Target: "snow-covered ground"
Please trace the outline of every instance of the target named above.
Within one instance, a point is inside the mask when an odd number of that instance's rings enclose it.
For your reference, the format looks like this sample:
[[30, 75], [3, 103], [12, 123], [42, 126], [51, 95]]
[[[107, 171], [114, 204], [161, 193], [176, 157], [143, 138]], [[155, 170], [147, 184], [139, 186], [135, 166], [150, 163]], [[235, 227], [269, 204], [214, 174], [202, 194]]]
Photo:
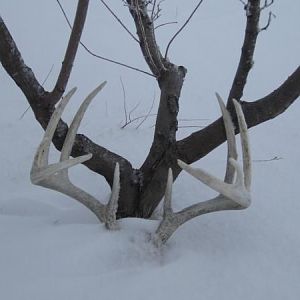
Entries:
[[[148, 240], [149, 234], [155, 231], [158, 221], [131, 219], [121, 220], [121, 231], [110, 232], [100, 225], [92, 214], [74, 201], [62, 195], [31, 185], [28, 177], [34, 152], [42, 136], [42, 131], [30, 111], [20, 118], [27, 107], [24, 97], [4, 71], [0, 69], [1, 98], [3, 103], [0, 113], [1, 143], [0, 170], [0, 299], [18, 300], [149, 299], [194, 299], [297, 300], [300, 294], [300, 206], [299, 195], [300, 137], [299, 126], [300, 106], [299, 99], [282, 115], [273, 120], [250, 130], [253, 159], [253, 205], [245, 211], [223, 212], [202, 216], [187, 223], [176, 232], [162, 251], [156, 250]], [[180, 125], [206, 125], [220, 114], [214, 96], [214, 90], [226, 96], [236, 66], [242, 40], [244, 16], [240, 2], [232, 0], [222, 4], [212, 1], [204, 3], [197, 16], [175, 43], [170, 53], [177, 63], [185, 65], [189, 71], [182, 94], [180, 118], [199, 118], [203, 120], [186, 123], [182, 120]], [[64, 118], [69, 121], [84, 96], [101, 81], [108, 80], [108, 85], [92, 104], [86, 115], [80, 130], [100, 144], [130, 159], [137, 168], [146, 156], [152, 138], [154, 119], [150, 117], [137, 131], [133, 125], [121, 130], [120, 125], [124, 119], [123, 102], [120, 75], [125, 85], [128, 109], [141, 102], [134, 115], [142, 115], [148, 110], [155, 94], [157, 103], [158, 91], [152, 79], [91, 58], [81, 48], [68, 87], [78, 86], [79, 90], [72, 100]], [[13, 1], [3, 0], [0, 5], [1, 14], [16, 40], [27, 64], [31, 66], [40, 81], [44, 79], [53, 64], [53, 70], [44, 87], [51, 89], [60, 65], [69, 31], [55, 1]], [[257, 99], [275, 88], [299, 65], [300, 39], [298, 13], [300, 9], [298, 0], [276, 1], [273, 9], [276, 16], [267, 32], [263, 32], [259, 38], [254, 68], [245, 93], [245, 99]], [[146, 69], [136, 45], [96, 1], [92, 1], [88, 20], [83, 40], [95, 51]], [[192, 203], [205, 200], [214, 195], [209, 189], [182, 173], [174, 185], [173, 197], [175, 209], [180, 209]], [[109, 194], [108, 186], [102, 178], [80, 166], [71, 171], [72, 179], [104, 202]], [[219, 176], [223, 176], [226, 154], [224, 145], [196, 164]], [[182, 22], [194, 5], [186, 6], [175, 0], [168, 17]], [[130, 27], [131, 21], [120, 0], [114, 7]], [[163, 46], [175, 28], [163, 28], [158, 34]], [[75, 5], [62, 0], [69, 15], [74, 13]], [[192, 129], [181, 128], [178, 135], [185, 136]], [[53, 149], [53, 161], [59, 154]], [[109, 29], [114, 34], [107, 39]], [[164, 7], [167, 15], [168, 0]]]

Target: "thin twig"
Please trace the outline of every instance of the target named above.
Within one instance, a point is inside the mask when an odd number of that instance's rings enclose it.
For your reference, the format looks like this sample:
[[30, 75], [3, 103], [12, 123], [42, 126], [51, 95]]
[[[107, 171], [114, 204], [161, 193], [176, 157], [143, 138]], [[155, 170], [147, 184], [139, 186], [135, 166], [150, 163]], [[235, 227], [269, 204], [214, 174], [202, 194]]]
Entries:
[[[54, 65], [53, 63], [49, 71], [46, 76], [41, 85], [43, 87], [46, 82], [48, 79], [50, 75], [51, 74], [54, 67]], [[22, 114], [19, 119], [19, 120], [23, 119], [23, 118], [30, 108], [30, 106], [27, 107], [27, 108]]]
[[[178, 129], [185, 128], [200, 128], [202, 129], [206, 127], [207, 126], [193, 125], [178, 125], [177, 129], [178, 127]], [[155, 125], [154, 123], [151, 127], [150, 125], [150, 128], [154, 128], [155, 126]]]
[[211, 119], [201, 118], [178, 118], [178, 121], [183, 121], [187, 122], [196, 121], [208, 121]]
[[129, 111], [128, 118], [131, 123], [132, 121], [131, 116], [134, 111], [138, 108], [141, 102], [140, 101]]
[[270, 159], [261, 159], [251, 160], [254, 162], [269, 162], [273, 161], [282, 160], [283, 158], [284, 157], [280, 157], [276, 156]]
[[272, 4], [273, 6], [274, 0], [270, 0], [270, 3], [269, 0], [265, 0], [264, 4], [261, 8], [261, 10], [263, 10], [271, 6]]
[[154, 0], [154, 1], [151, 14], [151, 20], [153, 21], [154, 20], [155, 10], [157, 0]]
[[[159, 73], [160, 69], [156, 64], [153, 57], [150, 47], [148, 43], [148, 39], [146, 34], [144, 25], [143, 24], [142, 17], [140, 11], [138, 0], [136, 0], [135, 6], [134, 6], [136, 13], [137, 18], [141, 33], [143, 42], [144, 42], [144, 48], [147, 54], [147, 56], [149, 60], [149, 64], [150, 70], [152, 65], [155, 69], [156, 70], [152, 73], [156, 74]], [[161, 62], [162, 66], [164, 65]]]
[[143, 73], [152, 77], [156, 77], [154, 75], [149, 72], [143, 70], [126, 64], [121, 62], [120, 62], [110, 59], [107, 58], [94, 53], [94, 52], [91, 51], [86, 45], [81, 42], [80, 41], [81, 46], [91, 55], [102, 60], [118, 65], [124, 67], [138, 72]]
[[277, 15], [273, 14], [270, 10], [267, 23], [264, 27], [260, 28], [259, 32], [260, 30], [260, 32], [263, 31], [267, 30], [271, 23], [272, 19], [272, 18], [276, 18], [276, 16]]
[[104, 0], [100, 0], [102, 3], [106, 8], [113, 16], [117, 21], [134, 40], [139, 43], [139, 41], [134, 35], [121, 20], [113, 11]]
[[123, 97], [123, 106], [125, 118], [125, 124], [129, 123], [128, 122], [127, 108], [126, 101], [126, 93], [124, 85], [121, 76], [120, 78], [120, 82], [122, 87]]
[[135, 117], [131, 119], [130, 119], [128, 123], [121, 126], [121, 129], [123, 129], [132, 123], [133, 123], [141, 119], [144, 119], [146, 116], [146, 118], [150, 117], [154, 117], [158, 115], [156, 114], [147, 114], [143, 115], [140, 116], [136, 117]]
[[161, 73], [167, 70], [167, 66], [165, 66], [165, 62], [156, 41], [154, 27], [153, 22], [148, 14], [147, 5], [149, 5], [149, 1], [139, 0], [127, 0], [128, 5], [130, 13], [134, 20], [140, 42], [140, 46], [145, 60], [149, 67], [153, 75], [157, 78], [162, 75]]
[[188, 18], [178, 31], [176, 32], [169, 42], [166, 49], [165, 54], [165, 59], [167, 58], [168, 52], [170, 47], [172, 43], [175, 39], [186, 26], [189, 22], [202, 3], [205, 0], [200, 0], [199, 2]]
[[190, 125], [182, 125], [178, 126], [178, 128], [204, 128], [205, 126]]
[[44, 86], [44, 85], [48, 79], [53, 70], [54, 66], [54, 65], [53, 63], [49, 71], [46, 76], [41, 85]]
[[[147, 113], [146, 115], [142, 115], [131, 119], [132, 118], [129, 118], [129, 122], [121, 127], [121, 129], [125, 128], [126, 126], [134, 122], [146, 117], [154, 117], [158, 115], [156, 113], [150, 114]], [[203, 121], [208, 121], [211, 119], [201, 119], [197, 118], [185, 119], [187, 118], [180, 119], [179, 117], [178, 121], [182, 122], [186, 122]], [[135, 110], [140, 103], [140, 101], [129, 113], [129, 114]], [[203, 126], [192, 125], [189, 127], [203, 128]], [[180, 128], [184, 128], [185, 126], [187, 127], [190, 125], [184, 125], [182, 126], [177, 127]], [[155, 125], [151, 126], [154, 127]]]
[[154, 106], [155, 98], [156, 97], [155, 94], [154, 94], [152, 102], [150, 108], [148, 112], [141, 122], [136, 126], [136, 129], [138, 129], [147, 119], [151, 114], [151, 112]]
[[154, 28], [155, 30], [161, 27], [168, 25], [176, 24], [179, 22], [175, 21], [171, 21], [173, 22], [169, 22], [163, 23], [159, 25], [158, 25]]
[[29, 105], [19, 118], [19, 120], [22, 120], [23, 118], [30, 108], [30, 107]]
[[[115, 60], [113, 60], [97, 54], [91, 51], [84, 43], [80, 41], [80, 45], [92, 56], [105, 61], [121, 66], [135, 71], [143, 73], [152, 77], [156, 77], [154, 75], [146, 71], [140, 69]], [[71, 30], [72, 30], [72, 26], [59, 0], [57, 0], [57, 1], [62, 12]]]
[[[151, 20], [153, 22], [157, 20], [160, 16], [161, 10], [162, 12], [161, 6], [162, 2], [166, 1], [165, 0], [161, 0], [156, 4], [157, 1], [155, 0], [152, 5]], [[152, 4], [152, 1], [148, 1], [151, 2]]]

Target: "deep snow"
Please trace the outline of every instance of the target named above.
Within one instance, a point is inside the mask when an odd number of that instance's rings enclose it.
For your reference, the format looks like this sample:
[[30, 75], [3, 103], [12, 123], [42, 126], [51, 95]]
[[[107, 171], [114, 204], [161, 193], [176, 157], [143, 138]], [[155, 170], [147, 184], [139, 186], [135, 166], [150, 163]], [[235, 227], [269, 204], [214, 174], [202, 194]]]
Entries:
[[[1, 68], [1, 96], [4, 104], [0, 113], [1, 142], [0, 173], [1, 190], [0, 203], [0, 298], [5, 300], [92, 299], [241, 299], [297, 300], [300, 294], [300, 250], [299, 151], [300, 142], [299, 123], [300, 107], [298, 99], [282, 116], [250, 130], [253, 164], [252, 206], [244, 211], [222, 212], [199, 217], [182, 226], [172, 237], [165, 248], [158, 252], [149, 242], [149, 235], [155, 231], [157, 221], [131, 219], [121, 220], [121, 231], [109, 232], [84, 208], [65, 196], [31, 185], [29, 181], [29, 172], [34, 152], [42, 136], [42, 131], [30, 111], [20, 120], [20, 116], [28, 108], [24, 97]], [[240, 1], [232, 1], [227, 5], [211, 1], [203, 6], [194, 20], [174, 44], [170, 54], [177, 63], [184, 64], [189, 70], [182, 95], [180, 118], [199, 118], [204, 120], [193, 121], [192, 125], [204, 126], [220, 114], [213, 95], [216, 90], [226, 97], [237, 62], [243, 31], [244, 17]], [[146, 77], [96, 60], [80, 49], [69, 86], [77, 85], [79, 89], [64, 118], [69, 121], [84, 96], [101, 81], [108, 80], [108, 85], [92, 104], [79, 130], [100, 144], [126, 157], [138, 168], [146, 155], [152, 139], [154, 119], [150, 117], [137, 131], [132, 125], [120, 130], [120, 125], [124, 119], [120, 75], [125, 84], [128, 108], [142, 101], [135, 114], [140, 115], [147, 111], [156, 92], [156, 107], [158, 92], [154, 83]], [[54, 63], [54, 70], [46, 84], [49, 90], [54, 83], [64, 51], [68, 29], [54, 1], [31, 1], [25, 3], [17, 1], [0, 1], [1, 13], [17, 42], [25, 60], [33, 69], [39, 79], [43, 79]], [[274, 89], [298, 66], [300, 46], [299, 20], [297, 15], [300, 8], [298, 1], [276, 1], [274, 11], [277, 16], [268, 31], [261, 34], [258, 43], [254, 69], [250, 76], [244, 99], [257, 99]], [[96, 2], [92, 1], [84, 40], [98, 51], [146, 69], [136, 46], [111, 18]], [[174, 185], [173, 195], [174, 209], [180, 209], [192, 203], [205, 200], [214, 195], [211, 190], [182, 173]], [[72, 179], [104, 202], [109, 194], [108, 186], [102, 178], [80, 166], [71, 171]], [[219, 176], [223, 176], [226, 154], [224, 145], [196, 164]], [[170, 17], [182, 22], [193, 6], [184, 9], [179, 0], [171, 10]], [[164, 46], [173, 30], [160, 30], [160, 38]], [[118, 39], [105, 40], [103, 26], [115, 33]], [[74, 5], [63, 1], [69, 14], [74, 13]], [[126, 8], [120, 8], [120, 14], [129, 25]], [[188, 134], [193, 129], [180, 129], [179, 138]], [[58, 153], [53, 149], [52, 159], [56, 160]], [[226, 27], [226, 34], [218, 32]], [[181, 121], [181, 125], [191, 124]]]

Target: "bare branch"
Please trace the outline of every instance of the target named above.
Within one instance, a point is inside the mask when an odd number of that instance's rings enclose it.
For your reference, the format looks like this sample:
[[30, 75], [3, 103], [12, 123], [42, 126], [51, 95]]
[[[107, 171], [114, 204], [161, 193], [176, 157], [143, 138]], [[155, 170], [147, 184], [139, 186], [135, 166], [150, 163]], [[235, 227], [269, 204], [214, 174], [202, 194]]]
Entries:
[[127, 27], [121, 20], [113, 11], [104, 0], [100, 0], [102, 3], [106, 8], [113, 16], [124, 29], [135, 41], [139, 43], [139, 41], [130, 31]]
[[124, 85], [121, 77], [120, 76], [120, 81], [122, 89], [123, 95], [123, 104], [125, 119], [125, 124], [129, 123], [128, 122], [127, 108], [126, 103], [126, 94]]
[[245, 6], [247, 21], [243, 45], [239, 63], [237, 69], [228, 97], [228, 101], [232, 101], [233, 98], [239, 100], [240, 100], [243, 94], [244, 87], [245, 87], [248, 75], [253, 65], [253, 57], [255, 49], [257, 37], [259, 32], [260, 6], [260, 0], [249, 0]]
[[262, 5], [261, 10], [263, 10], [271, 6], [272, 4], [273, 6], [274, 0], [265, 0], [263, 6]]
[[[54, 66], [54, 65], [53, 63], [49, 71], [46, 76], [41, 85], [42, 85], [43, 88], [44, 86], [44, 85], [48, 79], [53, 70]], [[23, 119], [23, 118], [30, 108], [30, 106], [27, 107], [27, 108], [22, 114], [19, 119], [19, 120]]]
[[266, 25], [259, 30], [260, 32], [266, 30], [267, 30], [271, 23], [272, 19], [272, 18], [276, 18], [276, 15], [274, 14], [270, 11], [268, 16], [268, 20]]
[[139, 102], [129, 111], [128, 115], [128, 119], [127, 122], [123, 123], [125, 124], [121, 126], [121, 129], [123, 129], [129, 125], [130, 124], [144, 117], [145, 116], [141, 116], [132, 118], [132, 114], [137, 108], [140, 104], [140, 102]]
[[155, 99], [155, 95], [154, 94], [153, 99], [151, 105], [147, 113], [144, 117], [142, 121], [136, 126], [136, 129], [140, 128], [140, 127], [147, 119], [151, 114], [151, 112], [154, 106]]
[[157, 0], [154, 0], [152, 6], [153, 4], [151, 14], [151, 20], [153, 21], [155, 17], [153, 16], [155, 16], [155, 12], [156, 4]]
[[152, 1], [154, 0], [148, 0], [148, 3], [152, 5], [151, 14], [151, 19], [153, 22], [157, 20], [161, 15], [161, 10], [162, 12], [161, 4], [166, 0], [160, 0], [157, 4], [157, 1], [156, 0]]
[[[253, 102], [241, 102], [246, 121], [249, 128], [253, 127], [264, 122], [274, 118], [285, 111], [300, 95], [300, 67], [298, 67], [285, 82], [284, 82], [275, 90], [266, 96]], [[218, 119], [203, 129], [194, 133], [182, 140], [177, 142], [178, 157], [188, 163], [192, 163], [202, 158], [225, 141], [225, 135], [223, 123], [221, 119]], [[203, 147], [197, 147], [200, 143]]]
[[193, 16], [196, 12], [204, 0], [200, 0], [198, 4], [197, 4], [195, 8], [190, 15], [183, 25], [181, 27], [174, 35], [170, 40], [167, 46], [164, 57], [165, 57], [166, 60], [168, 53], [170, 47], [172, 43], [175, 39], [186, 26], [190, 21]]
[[[75, 17], [73, 26], [69, 40], [65, 55], [59, 75], [55, 86], [53, 90], [48, 97], [48, 102], [54, 105], [57, 103], [62, 96], [64, 92], [70, 76], [80, 40], [85, 22], [86, 17], [89, 3], [89, 0], [79, 0], [78, 3]], [[57, 0], [57, 1], [61, 8], [60, 0]]]
[[178, 128], [204, 128], [205, 126], [190, 125], [179, 125]]
[[157, 116], [157, 114], [151, 114], [151, 112], [154, 106], [155, 96], [154, 94], [154, 96], [151, 105], [148, 111], [145, 115], [142, 115], [137, 117], [131, 118], [131, 115], [136, 109], [140, 104], [140, 102], [135, 105], [129, 113], [128, 116], [127, 120], [124, 125], [121, 126], [121, 129], [123, 129], [128, 126], [128, 125], [133, 123], [137, 121], [142, 119], [142, 121], [134, 128], [136, 129], [140, 128], [141, 125], [151, 116]]
[[[129, 65], [115, 60], [113, 60], [97, 54], [92, 51], [82, 42], [80, 42], [80, 44], [85, 50], [87, 52], [92, 56], [97, 58], [114, 64], [130, 69], [150, 76], [155, 77], [154, 75], [148, 72], [135, 67]], [[72, 26], [62, 6], [59, 1], [59, 0], [56, 1], [59, 3], [60, 10], [61, 9], [64, 16], [71, 30], [72, 30]]]
[[129, 111], [128, 116], [129, 121], [132, 122], [132, 115], [134, 111], [138, 108], [141, 102], [140, 100], [133, 108]]
[[149, 17], [147, 9], [147, 3], [142, 0], [127, 0], [129, 10], [134, 20], [136, 26], [137, 32], [140, 42], [140, 46], [145, 59], [153, 75], [158, 78], [162, 72], [167, 70], [166, 62], [164, 60], [155, 39], [153, 20]]
[[92, 56], [105, 61], [121, 66], [131, 70], [135, 71], [148, 75], [152, 77], [156, 77], [154, 75], [148, 72], [143, 70], [129, 65], [118, 61], [107, 58], [103, 56], [97, 54], [91, 51], [86, 45], [81, 42], [81, 46]]
[[177, 24], [179, 22], [175, 21], [170, 22], [163, 23], [159, 25], [158, 25], [154, 28], [155, 30], [159, 28], [164, 26], [169, 25]]
[[270, 162], [274, 161], [281, 160], [284, 158], [282, 157], [274, 156], [273, 158], [267, 159], [253, 159], [252, 162], [258, 162], [256, 163], [266, 162]]
[[[141, 119], [147, 118], [151, 116], [155, 116], [158, 114], [144, 114], [146, 115], [141, 115], [130, 119], [128, 123], [121, 126], [121, 129], [123, 129], [129, 125]], [[151, 126], [154, 127], [154, 126], [155, 125]], [[138, 129], [137, 126], [136, 129]]]

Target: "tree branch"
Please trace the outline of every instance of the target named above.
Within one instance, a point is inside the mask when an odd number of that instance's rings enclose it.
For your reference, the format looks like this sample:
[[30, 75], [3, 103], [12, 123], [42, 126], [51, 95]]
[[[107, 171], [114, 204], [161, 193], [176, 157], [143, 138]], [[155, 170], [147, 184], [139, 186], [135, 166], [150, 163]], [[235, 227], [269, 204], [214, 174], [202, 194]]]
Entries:
[[243, 97], [243, 91], [246, 84], [247, 78], [251, 69], [253, 65], [253, 57], [255, 49], [257, 38], [260, 31], [259, 27], [260, 11], [261, 13], [260, 4], [260, 0], [249, 0], [245, 5], [245, 9], [246, 13], [247, 21], [241, 55], [235, 76], [229, 93], [228, 100], [230, 103], [233, 98], [239, 100]]
[[273, 17], [274, 18], [277, 16], [270, 11], [268, 17], [268, 19], [266, 25], [260, 28], [260, 32], [264, 31], [268, 29], [271, 23]]
[[[248, 127], [250, 128], [276, 117], [287, 109], [300, 95], [300, 67], [298, 67], [281, 86], [266, 96], [253, 102], [241, 102]], [[222, 119], [220, 118], [203, 129], [194, 133], [182, 140], [177, 142], [178, 156], [181, 159], [190, 164], [202, 158], [226, 140], [224, 128]]]
[[186, 26], [190, 21], [193, 16], [196, 12], [200, 6], [202, 4], [203, 0], [200, 0], [188, 18], [180, 28], [173, 36], [170, 40], [166, 48], [165, 55], [165, 59], [167, 59], [168, 52], [170, 47], [172, 43], [175, 39]]
[[153, 74], [157, 78], [161, 76], [162, 72], [167, 70], [167, 63], [163, 57], [156, 42], [154, 30], [154, 26], [153, 21], [149, 16], [147, 10], [147, 2], [142, 0], [127, 0], [129, 10], [134, 20], [136, 27], [141, 49], [144, 56], [145, 60]]
[[127, 27], [122, 21], [114, 12], [110, 7], [104, 0], [100, 0], [100, 1], [106, 8], [110, 13], [117, 21], [122, 27], [131, 37], [133, 40], [139, 43], [139, 41], [134, 35]]
[[[77, 52], [81, 37], [85, 22], [89, 3], [89, 0], [79, 0], [77, 6], [76, 15], [74, 21], [73, 28], [69, 40], [65, 55], [59, 75], [55, 86], [52, 92], [48, 95], [47, 102], [48, 102], [54, 105], [57, 103], [64, 93], [70, 76], [75, 58]], [[57, 0], [58, 4], [61, 5], [59, 1]]]
[[276, 117], [285, 111], [300, 95], [300, 65], [288, 78], [283, 84], [271, 93], [264, 97], [253, 102], [243, 102], [243, 109], [245, 112], [246, 120], [249, 127], [253, 127], [264, 122]]

